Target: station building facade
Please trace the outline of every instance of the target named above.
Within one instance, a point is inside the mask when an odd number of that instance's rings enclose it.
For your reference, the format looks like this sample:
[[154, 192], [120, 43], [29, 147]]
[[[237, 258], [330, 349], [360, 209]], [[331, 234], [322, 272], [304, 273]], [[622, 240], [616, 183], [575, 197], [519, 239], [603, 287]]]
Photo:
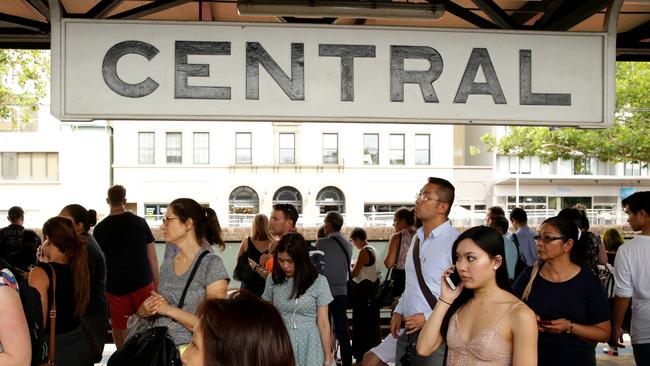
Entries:
[[107, 121], [62, 123], [53, 118], [44, 107], [37, 113], [37, 127], [20, 131], [10, 128], [0, 132], [0, 188], [0, 217], [6, 217], [6, 210], [13, 205], [21, 205], [26, 211], [27, 226], [37, 227], [67, 204], [78, 203], [98, 211], [100, 218], [109, 213], [105, 199], [107, 186], [120, 183], [127, 188], [128, 209], [146, 218], [154, 226], [159, 225], [169, 202], [177, 197], [190, 197], [215, 209], [224, 227], [248, 226], [256, 213], [269, 214], [274, 203], [292, 203], [300, 210], [299, 226], [319, 226], [326, 211], [336, 210], [344, 214], [347, 226], [383, 226], [392, 224], [392, 212], [403, 206], [413, 206], [415, 195], [429, 176], [443, 177], [453, 182], [457, 189], [456, 203], [451, 215], [457, 225], [475, 225], [483, 222], [486, 208], [497, 204], [509, 210], [518, 205], [529, 211], [533, 225], [563, 208], [580, 203], [588, 207], [591, 222], [604, 225], [625, 223], [625, 216], [620, 208], [621, 197], [634, 190], [650, 190], [650, 178], [647, 165], [622, 163], [614, 164], [587, 158], [543, 164], [533, 157], [520, 159], [488, 153], [479, 138], [486, 133], [505, 134], [508, 127], [401, 124], [153, 121]]

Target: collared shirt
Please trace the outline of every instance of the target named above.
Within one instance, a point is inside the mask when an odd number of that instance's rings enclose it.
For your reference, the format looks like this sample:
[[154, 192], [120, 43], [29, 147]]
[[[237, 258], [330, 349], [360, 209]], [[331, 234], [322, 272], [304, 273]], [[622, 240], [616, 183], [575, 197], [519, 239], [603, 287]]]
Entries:
[[423, 226], [419, 228], [414, 236], [407, 255], [405, 267], [406, 277], [405, 290], [400, 299], [394, 311], [405, 316], [410, 316], [421, 312], [427, 319], [432, 311], [421, 290], [418, 282], [413, 259], [413, 251], [416, 238], [420, 239], [420, 257], [423, 279], [435, 297], [439, 297], [441, 284], [440, 281], [442, 275], [452, 264], [451, 250], [454, 242], [459, 235], [458, 231], [452, 227], [449, 220], [432, 230], [426, 241], [424, 238], [424, 231]]
[[526, 261], [526, 264], [529, 266], [533, 265], [538, 259], [536, 244], [534, 237], [537, 234], [527, 226], [523, 226], [518, 229], [515, 234], [516, 234], [520, 249]]

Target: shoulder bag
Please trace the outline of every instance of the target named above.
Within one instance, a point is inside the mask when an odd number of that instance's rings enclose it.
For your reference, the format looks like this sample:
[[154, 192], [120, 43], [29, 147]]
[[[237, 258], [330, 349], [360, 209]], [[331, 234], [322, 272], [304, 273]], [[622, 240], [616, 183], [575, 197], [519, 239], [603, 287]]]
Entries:
[[420, 255], [419, 256], [420, 242], [419, 237], [416, 236], [415, 244], [413, 249], [413, 259], [417, 278], [420, 289], [424, 296], [431, 309], [433, 310], [437, 302], [437, 300], [427, 285], [423, 277], [421, 266]]
[[538, 274], [542, 264], [541, 263], [540, 261], [537, 261], [533, 266], [532, 272], [528, 282], [522, 294], [521, 300], [525, 303], [527, 303], [528, 298], [529, 298], [533, 283], [535, 279]]
[[253, 280], [254, 276], [259, 276], [251, 267], [248, 261], [249, 257], [249, 247], [251, 244], [251, 239], [252, 238], [248, 237], [247, 246], [245, 251], [237, 258], [237, 262], [235, 268], [233, 272], [233, 278], [241, 282], [249, 282]]
[[[180, 354], [177, 347], [168, 332], [169, 328], [176, 322], [173, 319], [168, 326], [151, 326], [130, 338], [125, 344], [110, 357], [107, 364], [109, 366], [181, 366]], [[199, 256], [195, 264], [184, 288], [178, 306], [179, 310], [183, 308], [185, 296], [202, 260], [209, 253], [206, 249]]]
[[39, 365], [43, 366], [55, 366], [55, 347], [56, 325], [56, 273], [53, 267], [50, 263], [45, 263], [49, 266], [52, 273], [52, 303], [50, 307], [49, 314], [50, 322], [49, 345], [47, 360]]
[[[400, 295], [395, 294], [396, 290], [396, 280], [392, 277], [392, 271], [396, 268], [396, 264], [389, 268], [383, 281], [380, 284], [377, 293], [376, 302], [379, 307], [383, 307], [392, 306], [396, 297]], [[402, 233], [400, 233], [399, 240], [399, 245], [395, 257], [395, 263], [397, 263], [401, 249]]]

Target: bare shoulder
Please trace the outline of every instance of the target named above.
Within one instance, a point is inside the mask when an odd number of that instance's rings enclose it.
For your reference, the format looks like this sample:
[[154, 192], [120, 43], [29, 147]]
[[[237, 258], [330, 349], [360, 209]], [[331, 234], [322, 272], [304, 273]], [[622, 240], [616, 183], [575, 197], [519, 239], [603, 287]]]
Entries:
[[515, 326], [515, 328], [520, 327], [528, 327], [532, 324], [536, 324], [536, 316], [534, 312], [523, 302], [519, 301], [518, 305], [514, 307], [514, 308], [509, 315], [511, 321]]

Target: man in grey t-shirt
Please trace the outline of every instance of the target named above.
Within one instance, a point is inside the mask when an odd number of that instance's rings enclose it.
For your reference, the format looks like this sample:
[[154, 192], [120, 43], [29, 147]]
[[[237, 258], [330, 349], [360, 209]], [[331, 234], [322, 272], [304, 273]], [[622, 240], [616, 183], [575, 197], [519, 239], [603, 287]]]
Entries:
[[343, 225], [343, 218], [339, 212], [328, 212], [324, 219], [324, 226], [327, 236], [318, 240], [316, 244], [316, 248], [324, 253], [325, 267], [325, 275], [328, 281], [334, 299], [329, 305], [329, 311], [333, 319], [335, 334], [340, 344], [341, 350], [341, 358], [344, 366], [350, 366], [352, 362], [352, 350], [347, 329], [348, 320], [347, 315], [347, 281], [350, 276], [350, 262], [352, 255], [352, 245], [346, 238], [341, 235], [340, 231]]

